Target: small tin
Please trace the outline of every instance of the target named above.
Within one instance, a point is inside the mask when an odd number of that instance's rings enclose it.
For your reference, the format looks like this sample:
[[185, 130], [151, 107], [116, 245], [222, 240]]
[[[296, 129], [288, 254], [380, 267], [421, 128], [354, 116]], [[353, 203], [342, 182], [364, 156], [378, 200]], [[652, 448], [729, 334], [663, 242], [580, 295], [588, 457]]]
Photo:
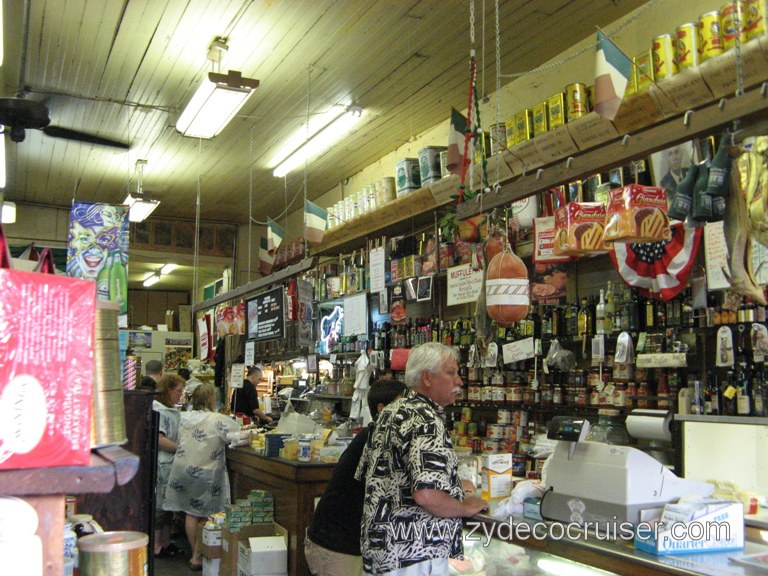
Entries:
[[547, 104], [548, 112], [548, 126], [550, 130], [558, 126], [565, 124], [565, 100], [563, 92], [559, 92], [549, 97]]
[[652, 82], [655, 80], [652, 50], [647, 50], [633, 57], [634, 64], [633, 69], [635, 74], [636, 88], [638, 92], [647, 88], [654, 83]]
[[298, 444], [298, 460], [302, 462], [309, 462], [311, 455], [311, 441], [309, 440], [301, 439]]
[[504, 425], [496, 424], [490, 424], [487, 428], [487, 437], [499, 440], [506, 437], [506, 428]]
[[654, 38], [652, 44], [652, 52], [654, 68], [654, 76], [657, 80], [673, 76], [677, 73], [677, 68], [674, 57], [674, 42], [672, 34], [664, 34]]
[[381, 179], [383, 190], [382, 194], [385, 201], [386, 202], [396, 199], [396, 183], [394, 177], [388, 176]]
[[534, 137], [547, 132], [549, 128], [548, 123], [548, 102], [545, 101], [538, 104], [533, 107], [533, 133]]
[[705, 13], [699, 16], [699, 39], [700, 59], [702, 63], [712, 57], [722, 54], [723, 50], [723, 45], [720, 26], [720, 14], [719, 10], [714, 10]]
[[569, 122], [576, 118], [586, 115], [589, 111], [588, 104], [587, 89], [585, 84], [581, 83], [570, 84], [565, 87], [566, 109], [566, 121]]
[[768, 1], [764, 0], [747, 0], [746, 4], [747, 20], [747, 39], [750, 40], [761, 35], [766, 33], [766, 17], [768, 17]]
[[421, 185], [433, 183], [441, 178], [440, 153], [447, 151], [447, 147], [435, 146], [428, 146], [419, 150], [420, 181]]
[[396, 167], [396, 175], [397, 197], [404, 196], [420, 188], [421, 186], [419, 160], [416, 158], [406, 158], [397, 162]]
[[498, 154], [507, 149], [507, 140], [506, 123], [498, 123], [490, 126], [490, 149], [491, 155]]
[[488, 453], [498, 453], [500, 450], [500, 441], [497, 439], [493, 439], [487, 438], [482, 441], [482, 448], [483, 452]]
[[508, 149], [512, 147], [516, 144], [515, 116], [511, 116], [505, 123], [506, 133], [506, 146]]
[[723, 41], [723, 49], [727, 50], [735, 46], [737, 39], [741, 44], [747, 41], [747, 25], [745, 8], [743, 0], [732, 0], [723, 5], [720, 10], [720, 28]]
[[497, 413], [497, 423], [501, 425], [511, 425], [511, 411], [509, 410], [500, 409]]
[[677, 27], [675, 49], [676, 61], [679, 71], [698, 65], [700, 60], [698, 26], [698, 22], [688, 22]]
[[440, 172], [441, 178], [445, 178], [449, 177], [451, 173], [448, 169], [448, 154], [447, 150], [441, 151], [439, 156], [440, 166]]
[[515, 114], [515, 127], [514, 131], [515, 143], [519, 144], [532, 138], [533, 136], [533, 109], [525, 109]]
[[474, 160], [476, 164], [481, 164], [483, 158], [487, 158], [489, 155], [491, 143], [490, 142], [490, 134], [487, 132], [480, 132], [477, 136], [481, 139], [479, 144], [476, 144], [474, 154]]

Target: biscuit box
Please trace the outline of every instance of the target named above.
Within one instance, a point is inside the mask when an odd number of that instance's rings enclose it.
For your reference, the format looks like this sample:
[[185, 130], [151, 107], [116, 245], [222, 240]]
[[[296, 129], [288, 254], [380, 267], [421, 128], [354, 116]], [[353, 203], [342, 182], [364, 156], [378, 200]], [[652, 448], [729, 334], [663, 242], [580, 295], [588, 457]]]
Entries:
[[609, 249], [603, 242], [604, 226], [606, 211], [605, 207], [602, 203], [592, 202], [570, 202], [564, 206], [558, 209], [555, 218], [555, 231], [554, 254], [558, 256], [593, 254]]
[[604, 241], [608, 243], [616, 241], [638, 243], [649, 243], [669, 240], [671, 236], [671, 230], [667, 212], [667, 198], [666, 191], [662, 188], [631, 184], [610, 191], [608, 205], [606, 212]]

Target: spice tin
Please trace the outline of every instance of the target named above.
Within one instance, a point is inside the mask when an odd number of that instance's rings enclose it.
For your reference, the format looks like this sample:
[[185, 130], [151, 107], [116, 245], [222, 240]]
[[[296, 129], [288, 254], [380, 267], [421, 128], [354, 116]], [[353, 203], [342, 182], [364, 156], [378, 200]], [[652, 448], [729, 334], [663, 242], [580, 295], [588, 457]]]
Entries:
[[574, 119], [585, 115], [589, 112], [588, 105], [587, 89], [585, 84], [581, 83], [570, 84], [565, 87], [566, 107], [566, 121], [569, 122]]
[[764, 0], [747, 0], [746, 4], [747, 20], [747, 39], [749, 40], [766, 33], [766, 17], [768, 17], [768, 1]]
[[532, 138], [533, 136], [533, 109], [526, 109], [519, 112], [515, 115], [515, 127], [514, 131], [515, 143], [519, 144]]
[[545, 101], [538, 104], [533, 107], [533, 135], [536, 136], [547, 132], [549, 128], [548, 125], [548, 102]]
[[506, 135], [506, 147], [509, 148], [513, 147], [516, 143], [515, 116], [511, 116], [505, 123]]
[[448, 168], [448, 154], [447, 150], [441, 151], [439, 156], [440, 166], [440, 172], [441, 178], [446, 178], [450, 176], [450, 172]]
[[633, 68], [636, 79], [636, 89], [638, 92], [643, 90], [652, 85], [655, 79], [654, 70], [654, 66], [652, 50], [647, 50], [633, 57], [634, 64]]
[[309, 462], [311, 455], [311, 441], [309, 440], [301, 439], [298, 444], [298, 460], [302, 462]]
[[654, 68], [654, 76], [656, 80], [674, 76], [677, 72], [677, 68], [674, 57], [674, 41], [671, 34], [663, 34], [653, 39], [652, 48], [652, 52]]
[[737, 39], [741, 44], [747, 41], [747, 35], [746, 16], [744, 2], [741, 0], [732, 0], [723, 5], [720, 10], [720, 28], [723, 41], [723, 49], [727, 50], [735, 46]]
[[701, 61], [703, 62], [712, 57], [722, 54], [723, 50], [723, 45], [720, 26], [720, 14], [719, 10], [714, 10], [705, 13], [699, 16], [699, 45]]
[[699, 45], [698, 22], [690, 22], [678, 26], [676, 30], [676, 36], [675, 53], [678, 70], [683, 70], [698, 65], [700, 60]]
[[552, 129], [558, 126], [565, 124], [565, 100], [563, 92], [559, 92], [549, 97], [547, 104], [548, 104], [548, 121], [549, 129]]
[[419, 150], [420, 181], [422, 186], [440, 180], [441, 176], [440, 155], [443, 151], [447, 151], [447, 147], [433, 146], [428, 146]]
[[404, 196], [421, 187], [419, 160], [416, 158], [406, 158], [397, 162], [396, 167], [396, 175], [397, 197]]

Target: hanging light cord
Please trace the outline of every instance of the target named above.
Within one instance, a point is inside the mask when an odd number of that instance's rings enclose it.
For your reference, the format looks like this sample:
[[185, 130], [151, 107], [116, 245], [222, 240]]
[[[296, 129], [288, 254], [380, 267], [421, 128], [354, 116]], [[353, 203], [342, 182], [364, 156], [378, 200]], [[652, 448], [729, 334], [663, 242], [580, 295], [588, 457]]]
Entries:
[[248, 239], [248, 281], [251, 282], [252, 258], [252, 246], [253, 213], [253, 125], [252, 125], [249, 132], [249, 216]]
[[196, 234], [194, 240], [193, 276], [193, 300], [197, 294], [199, 279], [199, 237], [200, 223], [201, 201], [201, 182], [202, 176], [200, 170], [202, 163], [202, 139], [198, 139], [198, 172], [196, 192], [196, 202], [195, 225]]
[[[310, 136], [310, 127], [309, 129], [310, 117], [311, 89], [311, 80], [312, 64], [308, 68], [307, 94], [306, 117], [306, 130], [305, 141], [308, 141]], [[304, 170], [304, 183], [303, 187], [304, 195], [304, 206], [306, 206], [307, 196], [308, 174], [308, 157], [305, 155]], [[307, 255], [307, 241], [306, 236], [307, 216], [306, 209], [303, 210], [304, 224], [304, 231], [302, 235], [304, 254]], [[287, 205], [286, 207], [286, 225], [287, 223]], [[287, 203], [287, 187], [286, 189], [286, 205]]]

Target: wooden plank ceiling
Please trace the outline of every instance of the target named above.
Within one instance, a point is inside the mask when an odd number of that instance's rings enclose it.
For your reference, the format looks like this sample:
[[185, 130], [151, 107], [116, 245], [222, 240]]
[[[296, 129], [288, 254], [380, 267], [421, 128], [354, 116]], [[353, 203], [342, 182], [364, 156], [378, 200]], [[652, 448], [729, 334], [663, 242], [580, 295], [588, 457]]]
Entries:
[[[193, 220], [199, 179], [202, 220], [241, 224], [248, 221], [248, 197], [253, 193], [256, 220], [279, 215], [284, 209], [284, 183], [273, 177], [270, 161], [282, 143], [305, 124], [308, 102], [311, 114], [322, 113], [335, 104], [358, 104], [365, 110], [364, 121], [348, 139], [309, 164], [309, 197], [313, 199], [400, 146], [411, 136], [448, 119], [450, 107], [466, 107], [470, 0], [4, 0], [5, 61], [1, 72], [3, 96], [21, 95], [47, 104], [54, 125], [129, 143], [129, 151], [47, 136], [38, 130], [29, 130], [23, 143], [7, 143], [7, 200], [67, 207], [74, 200], [120, 203], [130, 187], [136, 160], [147, 159], [143, 187], [162, 202], [155, 215]], [[606, 25], [642, 4], [643, 0], [500, 0], [502, 72], [531, 69], [594, 32], [594, 25]], [[228, 37], [229, 49], [224, 68], [235, 69], [262, 82], [235, 120], [215, 139], [200, 141], [183, 137], [174, 129], [175, 121], [210, 66], [206, 59], [207, 47], [216, 36]], [[477, 44], [482, 42], [484, 9], [486, 50], [485, 75], [489, 92], [494, 85], [494, 1], [475, 0]], [[288, 175], [289, 195], [301, 188], [303, 173]]]

